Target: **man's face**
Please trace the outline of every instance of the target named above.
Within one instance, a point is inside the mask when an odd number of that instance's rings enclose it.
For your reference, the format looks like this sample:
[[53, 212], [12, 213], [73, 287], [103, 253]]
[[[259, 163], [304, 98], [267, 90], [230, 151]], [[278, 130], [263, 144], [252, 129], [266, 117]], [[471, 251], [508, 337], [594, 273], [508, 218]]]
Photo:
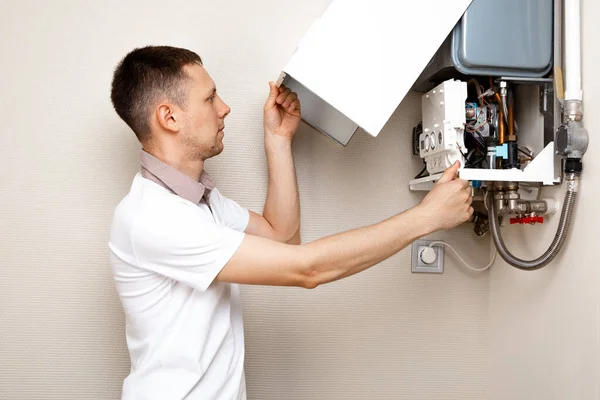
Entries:
[[223, 149], [224, 120], [231, 110], [221, 99], [216, 92], [216, 86], [204, 68], [198, 64], [193, 64], [184, 67], [185, 72], [190, 76], [187, 104], [185, 109], [182, 133], [182, 140], [187, 156], [193, 159], [205, 160], [221, 153]]

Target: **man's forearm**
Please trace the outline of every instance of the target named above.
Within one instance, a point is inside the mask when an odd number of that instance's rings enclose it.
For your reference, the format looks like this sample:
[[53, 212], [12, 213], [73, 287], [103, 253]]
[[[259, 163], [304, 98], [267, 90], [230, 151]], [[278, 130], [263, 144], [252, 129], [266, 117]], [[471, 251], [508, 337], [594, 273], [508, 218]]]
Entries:
[[298, 235], [300, 224], [300, 206], [297, 181], [290, 139], [268, 134], [265, 137], [265, 148], [268, 166], [268, 186], [267, 197], [263, 213], [264, 217], [273, 228], [281, 241], [300, 240]]
[[286, 286], [296, 286], [311, 288], [358, 273], [381, 262], [399, 251], [421, 236], [431, 233], [439, 227], [439, 223], [431, 212], [420, 205], [403, 213], [376, 224], [326, 237], [301, 246], [290, 246], [257, 236], [247, 235], [238, 250], [216, 278], [220, 281], [235, 283]]
[[310, 260], [306, 263], [309, 270], [308, 275], [308, 287], [314, 287], [355, 274], [383, 261], [401, 250], [415, 240], [436, 230], [437, 227], [429, 212], [422, 207], [418, 206], [377, 224], [338, 234], [315, 241], [302, 246], [304, 253]]
[[246, 235], [240, 247], [217, 277], [219, 281], [245, 284], [314, 287], [358, 273], [381, 262], [401, 250], [420, 237], [441, 229], [450, 229], [468, 220], [473, 214], [471, 188], [467, 181], [454, 179], [460, 165], [458, 162], [446, 171], [419, 205], [413, 208], [379, 223], [326, 237], [301, 246], [291, 246], [254, 235]]

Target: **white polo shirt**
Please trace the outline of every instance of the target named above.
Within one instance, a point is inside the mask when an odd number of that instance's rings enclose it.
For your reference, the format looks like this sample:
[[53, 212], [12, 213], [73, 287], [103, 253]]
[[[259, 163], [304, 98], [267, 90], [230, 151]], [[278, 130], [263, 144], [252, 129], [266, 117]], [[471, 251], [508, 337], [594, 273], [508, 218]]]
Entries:
[[[109, 243], [111, 263], [117, 290], [126, 316], [126, 337], [131, 359], [131, 370], [123, 385], [122, 400], [246, 399], [246, 392], [244, 375], [244, 338], [241, 307], [238, 285], [213, 281], [241, 244], [249, 219], [249, 211], [221, 195], [216, 188], [196, 203], [185, 198], [185, 188], [177, 186], [176, 178], [182, 183], [187, 177], [144, 152], [141, 161], [150, 161], [146, 173], [157, 179], [146, 179], [140, 172], [135, 176], [130, 191], [115, 210]], [[201, 183], [193, 181], [202, 192], [205, 188]]]

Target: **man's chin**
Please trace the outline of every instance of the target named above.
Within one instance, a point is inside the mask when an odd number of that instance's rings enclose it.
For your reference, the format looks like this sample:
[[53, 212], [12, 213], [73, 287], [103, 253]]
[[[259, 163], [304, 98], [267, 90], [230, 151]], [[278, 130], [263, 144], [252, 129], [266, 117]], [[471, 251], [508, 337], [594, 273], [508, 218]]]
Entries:
[[222, 153], [224, 148], [224, 146], [222, 142], [213, 148], [213, 151], [211, 157], [214, 157]]

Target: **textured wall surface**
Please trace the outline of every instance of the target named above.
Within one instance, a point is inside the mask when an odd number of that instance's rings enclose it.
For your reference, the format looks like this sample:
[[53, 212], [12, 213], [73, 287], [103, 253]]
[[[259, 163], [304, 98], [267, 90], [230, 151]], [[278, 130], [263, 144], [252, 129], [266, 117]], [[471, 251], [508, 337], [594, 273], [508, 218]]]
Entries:
[[[224, 153], [206, 165], [224, 194], [260, 213], [266, 192], [266, 170], [262, 134], [262, 108], [270, 79], [275, 79], [307, 28], [328, 4], [328, 0], [186, 1], [79, 1], [3, 1], [0, 16], [0, 114], [3, 120], [0, 137], [0, 374], [0, 399], [117, 399], [129, 367], [122, 312], [111, 280], [107, 244], [111, 215], [137, 170], [139, 144], [110, 107], [109, 89], [113, 67], [131, 48], [148, 44], [167, 44], [190, 48], [200, 53], [221, 94], [234, 110], [228, 118]], [[488, 389], [488, 273], [477, 275], [463, 271], [448, 253], [444, 275], [411, 275], [409, 248], [378, 266], [359, 275], [312, 290], [259, 287], [243, 287], [247, 345], [247, 379], [250, 399], [483, 399]], [[421, 168], [410, 152], [411, 129], [421, 116], [419, 94], [410, 93], [376, 140], [359, 131], [345, 149], [303, 124], [293, 145], [302, 200], [302, 235], [305, 242], [336, 232], [377, 222], [418, 203], [423, 195], [409, 192], [407, 182]], [[456, 245], [469, 261], [483, 266], [488, 260], [488, 241], [475, 238], [468, 226], [434, 236]]]

